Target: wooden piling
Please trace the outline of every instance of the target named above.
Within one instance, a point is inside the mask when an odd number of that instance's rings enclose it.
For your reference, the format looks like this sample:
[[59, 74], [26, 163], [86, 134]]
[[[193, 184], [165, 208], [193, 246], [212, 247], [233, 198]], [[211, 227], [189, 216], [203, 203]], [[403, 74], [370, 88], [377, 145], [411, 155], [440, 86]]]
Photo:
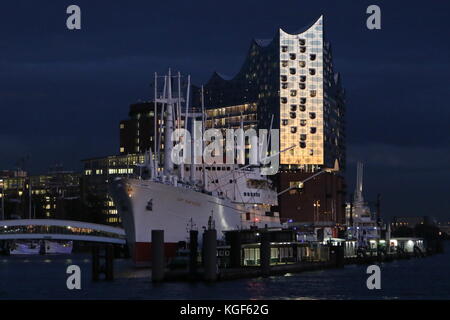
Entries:
[[152, 282], [159, 282], [164, 280], [165, 265], [164, 260], [164, 230], [152, 230], [151, 237], [152, 262]]
[[263, 276], [266, 277], [270, 275], [270, 260], [271, 256], [270, 243], [270, 236], [268, 232], [262, 232], [261, 234], [260, 255], [260, 263], [261, 271]]
[[213, 229], [209, 230], [205, 230], [204, 237], [203, 249], [204, 253], [203, 255], [204, 259], [203, 263], [204, 269], [204, 279], [207, 281], [216, 281], [217, 277], [217, 231]]

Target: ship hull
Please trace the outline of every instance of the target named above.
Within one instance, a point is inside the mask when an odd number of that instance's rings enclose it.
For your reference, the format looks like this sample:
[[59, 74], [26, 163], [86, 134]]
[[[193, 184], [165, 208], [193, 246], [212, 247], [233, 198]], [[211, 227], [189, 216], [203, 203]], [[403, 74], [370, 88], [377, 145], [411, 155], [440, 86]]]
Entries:
[[242, 212], [237, 205], [226, 199], [222, 199], [196, 190], [148, 180], [130, 179], [121, 179], [113, 182], [110, 190], [123, 224], [134, 262], [139, 265], [148, 264], [151, 260], [151, 230], [164, 230], [165, 255], [170, 257], [174, 255], [181, 241], [188, 241], [189, 231], [193, 229], [201, 231], [207, 228], [211, 217], [219, 239], [224, 239], [223, 231], [241, 228], [241, 218]]

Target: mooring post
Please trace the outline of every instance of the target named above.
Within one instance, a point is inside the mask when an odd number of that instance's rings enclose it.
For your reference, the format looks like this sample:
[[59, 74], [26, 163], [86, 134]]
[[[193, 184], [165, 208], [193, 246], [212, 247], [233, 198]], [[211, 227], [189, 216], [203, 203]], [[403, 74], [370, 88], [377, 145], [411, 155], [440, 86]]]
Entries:
[[240, 268], [241, 266], [242, 246], [241, 233], [240, 231], [236, 231], [231, 233], [230, 234], [230, 267], [233, 268]]
[[215, 281], [217, 278], [217, 232], [213, 228], [209, 230], [205, 230], [203, 247], [204, 251], [203, 258], [204, 256], [204, 279], [207, 281]]
[[92, 279], [93, 281], [97, 281], [99, 280], [100, 268], [100, 259], [99, 254], [100, 256], [99, 248], [97, 244], [93, 244], [92, 249]]
[[114, 280], [114, 248], [112, 244], [110, 244], [106, 246], [105, 251], [106, 249], [105, 256], [105, 260], [106, 258], [105, 265], [105, 280], [110, 281]]
[[196, 277], [197, 273], [197, 262], [198, 242], [198, 231], [196, 230], [191, 230], [190, 232], [189, 255], [189, 274], [192, 280]]
[[260, 264], [262, 275], [265, 277], [269, 276], [270, 272], [270, 259], [271, 255], [270, 244], [270, 234], [266, 231], [261, 233], [260, 255]]
[[155, 282], [163, 281], [164, 277], [165, 266], [164, 259], [164, 230], [152, 230], [151, 236], [152, 264], [152, 281]]

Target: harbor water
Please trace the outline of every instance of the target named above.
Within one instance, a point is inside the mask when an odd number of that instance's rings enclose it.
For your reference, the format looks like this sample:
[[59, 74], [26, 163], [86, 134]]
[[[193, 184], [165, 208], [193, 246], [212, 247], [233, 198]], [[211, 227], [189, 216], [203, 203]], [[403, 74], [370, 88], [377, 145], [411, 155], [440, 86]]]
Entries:
[[[399, 260], [381, 264], [381, 290], [367, 290], [366, 281], [369, 276], [366, 272], [367, 265], [347, 265], [342, 269], [330, 269], [263, 278], [218, 282], [210, 284], [203, 283], [171, 282], [156, 284], [151, 283], [149, 270], [133, 268], [130, 260], [115, 260], [115, 280], [111, 282], [91, 282], [91, 255], [79, 254], [52, 256], [18, 256], [0, 257], [0, 299], [178, 299], [294, 299], [298, 300], [309, 299], [450, 299], [450, 243], [446, 242], [445, 254], [440, 254], [420, 259]], [[67, 266], [76, 264], [81, 268], [81, 290], [67, 290], [66, 281], [69, 276], [66, 272]]]

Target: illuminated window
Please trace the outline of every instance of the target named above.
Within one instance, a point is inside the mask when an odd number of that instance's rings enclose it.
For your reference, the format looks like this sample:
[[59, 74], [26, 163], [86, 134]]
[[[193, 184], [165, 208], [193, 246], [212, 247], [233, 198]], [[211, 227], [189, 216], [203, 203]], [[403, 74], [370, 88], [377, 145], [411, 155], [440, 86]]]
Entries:
[[124, 147], [120, 147], [120, 152], [123, 153], [124, 151]]

